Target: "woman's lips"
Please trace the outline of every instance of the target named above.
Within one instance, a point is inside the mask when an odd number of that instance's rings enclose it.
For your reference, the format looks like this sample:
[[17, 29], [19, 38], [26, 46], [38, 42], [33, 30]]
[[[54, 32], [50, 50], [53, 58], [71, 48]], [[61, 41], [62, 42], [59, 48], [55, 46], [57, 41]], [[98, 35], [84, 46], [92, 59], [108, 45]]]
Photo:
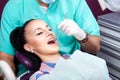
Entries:
[[51, 38], [50, 40], [49, 38], [48, 44], [56, 44], [56, 38]]

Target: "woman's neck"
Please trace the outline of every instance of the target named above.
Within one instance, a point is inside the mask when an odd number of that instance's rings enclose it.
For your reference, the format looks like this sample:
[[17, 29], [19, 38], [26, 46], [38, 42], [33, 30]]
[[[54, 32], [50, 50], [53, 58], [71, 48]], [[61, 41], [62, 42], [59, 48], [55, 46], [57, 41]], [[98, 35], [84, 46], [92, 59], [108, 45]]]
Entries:
[[42, 2], [39, 0], [37, 0], [38, 2], [41, 6], [48, 7], [49, 5], [50, 4], [46, 4]]
[[57, 54], [46, 55], [40, 56], [41, 60], [44, 62], [56, 63], [61, 56], [59, 53], [55, 53]]

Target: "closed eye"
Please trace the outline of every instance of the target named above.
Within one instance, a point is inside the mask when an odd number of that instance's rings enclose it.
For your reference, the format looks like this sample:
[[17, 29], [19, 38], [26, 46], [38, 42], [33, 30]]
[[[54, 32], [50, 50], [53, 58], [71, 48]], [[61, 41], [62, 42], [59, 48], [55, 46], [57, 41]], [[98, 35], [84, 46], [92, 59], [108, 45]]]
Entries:
[[40, 35], [44, 32], [40, 32], [38, 33], [36, 34], [39, 35]]

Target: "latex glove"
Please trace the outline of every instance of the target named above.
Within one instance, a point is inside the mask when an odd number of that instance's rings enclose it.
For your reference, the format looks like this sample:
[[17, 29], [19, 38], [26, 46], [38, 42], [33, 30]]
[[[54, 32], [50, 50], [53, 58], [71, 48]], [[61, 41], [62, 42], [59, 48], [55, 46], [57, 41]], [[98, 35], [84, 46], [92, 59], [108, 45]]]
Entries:
[[85, 34], [84, 30], [81, 29], [73, 20], [69, 19], [67, 19], [63, 20], [59, 25], [58, 28], [60, 29], [68, 35], [70, 36], [73, 35], [76, 39], [80, 41], [84, 39], [86, 36], [86, 32]]

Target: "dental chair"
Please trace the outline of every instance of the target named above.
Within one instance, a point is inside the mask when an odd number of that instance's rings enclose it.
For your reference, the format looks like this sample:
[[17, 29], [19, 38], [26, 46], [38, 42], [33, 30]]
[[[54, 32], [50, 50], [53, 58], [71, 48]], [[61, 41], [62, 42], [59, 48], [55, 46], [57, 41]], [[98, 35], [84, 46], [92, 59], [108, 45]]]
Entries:
[[18, 53], [17, 51], [16, 56], [19, 62], [27, 68], [28, 68], [29, 71], [27, 71], [19, 76], [20, 77], [16, 77], [13, 72], [11, 68], [8, 64], [7, 62], [0, 60], [0, 76], [4, 74], [5, 77], [4, 80], [29, 80], [30, 77], [34, 72], [35, 67], [34, 66], [30, 59], [28, 58], [24, 55], [19, 52]]
[[[4, 80], [16, 80], [16, 78], [12, 70], [8, 64], [4, 61], [0, 60], [0, 76], [4, 75], [5, 76]], [[0, 77], [0, 79], [1, 79], [1, 78]]]

